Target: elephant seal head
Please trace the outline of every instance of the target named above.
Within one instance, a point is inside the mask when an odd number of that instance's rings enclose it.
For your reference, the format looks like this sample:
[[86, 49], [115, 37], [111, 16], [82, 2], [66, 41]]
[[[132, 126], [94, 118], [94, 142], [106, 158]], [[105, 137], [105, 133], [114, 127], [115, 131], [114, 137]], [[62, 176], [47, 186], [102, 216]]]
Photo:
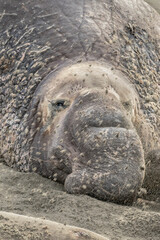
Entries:
[[30, 161], [30, 168], [45, 176], [60, 182], [64, 183], [65, 188], [68, 193], [87, 194], [103, 200], [107, 200], [120, 203], [128, 203], [133, 201], [143, 181], [145, 167], [144, 160], [143, 147], [135, 125], [136, 119], [139, 113], [139, 106], [138, 97], [133, 87], [122, 74], [115, 70], [110, 66], [102, 63], [96, 62], [85, 62], [64, 66], [49, 75], [42, 83], [36, 91], [31, 107], [29, 118], [33, 140], [32, 145]]

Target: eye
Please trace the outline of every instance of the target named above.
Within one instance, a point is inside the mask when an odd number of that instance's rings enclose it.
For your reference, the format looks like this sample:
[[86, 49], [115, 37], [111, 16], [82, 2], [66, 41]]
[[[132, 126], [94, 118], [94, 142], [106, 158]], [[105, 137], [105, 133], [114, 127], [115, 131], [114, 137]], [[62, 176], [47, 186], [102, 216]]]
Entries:
[[131, 110], [132, 106], [130, 99], [129, 101], [124, 102], [122, 103], [124, 107], [127, 111]]
[[70, 102], [68, 100], [62, 99], [57, 99], [59, 100], [54, 100], [51, 102], [52, 106], [52, 110], [53, 109], [56, 111], [60, 111], [66, 108], [70, 105]]
[[65, 105], [65, 100], [59, 100], [57, 101], [56, 101], [55, 105], [58, 107], [64, 107]]

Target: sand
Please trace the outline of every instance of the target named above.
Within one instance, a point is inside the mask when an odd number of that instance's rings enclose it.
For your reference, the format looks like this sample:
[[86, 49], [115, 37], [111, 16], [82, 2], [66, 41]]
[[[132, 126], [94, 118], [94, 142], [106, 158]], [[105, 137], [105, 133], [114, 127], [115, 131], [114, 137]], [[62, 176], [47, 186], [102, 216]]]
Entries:
[[11, 240], [15, 239], [19, 240], [24, 239], [33, 239], [54, 240], [52, 239], [59, 240], [79, 240], [77, 239], [86, 240], [110, 240], [107, 238], [103, 237], [88, 230], [83, 229], [74, 227], [43, 219], [25, 216], [12, 213], [2, 212], [0, 210], [0, 239], [4, 239]]
[[[0, 240], [17, 239], [46, 239], [43, 234], [43, 225], [47, 226], [48, 230], [50, 224], [46, 223], [39, 225], [39, 221], [43, 220], [47, 220], [56, 222], [73, 226], [84, 228], [97, 233], [109, 240], [160, 240], [160, 202], [150, 201], [139, 199], [134, 206], [123, 206], [111, 203], [103, 202], [85, 195], [71, 195], [66, 193], [62, 185], [40, 176], [34, 173], [22, 173], [8, 167], [1, 161], [0, 166], [0, 210], [4, 213], [0, 212]], [[18, 214], [31, 217], [38, 218], [37, 223], [32, 227], [32, 222], [29, 218], [25, 226], [28, 226], [29, 230], [25, 229], [23, 224], [19, 224], [10, 217], [5, 217], [4, 212]], [[47, 239], [58, 240], [62, 240], [62, 238], [55, 237], [56, 235], [50, 233], [51, 238]], [[84, 238], [80, 237], [77, 239], [101, 239], [94, 235], [94, 238]], [[15, 219], [17, 215], [17, 221], [20, 217], [16, 214], [14, 217]], [[66, 239], [76, 239], [74, 238], [63, 238]], [[14, 234], [16, 230], [18, 234]]]

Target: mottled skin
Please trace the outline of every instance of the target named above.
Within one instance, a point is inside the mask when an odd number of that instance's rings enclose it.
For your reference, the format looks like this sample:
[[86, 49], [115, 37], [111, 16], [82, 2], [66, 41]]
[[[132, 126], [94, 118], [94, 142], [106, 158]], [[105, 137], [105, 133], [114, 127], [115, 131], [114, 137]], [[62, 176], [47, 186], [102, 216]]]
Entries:
[[149, 152], [160, 147], [159, 135], [160, 117], [159, 94], [159, 56], [160, 16], [151, 7], [141, 0], [115, 1], [89, 0], [79, 1], [73, 0], [59, 1], [53, 0], [20, 2], [16, 0], [14, 5], [9, 0], [0, 2], [2, 8], [0, 32], [1, 47], [0, 51], [1, 93], [1, 153], [7, 164], [23, 171], [36, 171], [44, 176], [63, 183], [67, 192], [72, 193], [84, 193], [104, 200], [108, 200], [120, 203], [129, 203], [134, 200], [143, 182], [145, 170], [145, 160]]

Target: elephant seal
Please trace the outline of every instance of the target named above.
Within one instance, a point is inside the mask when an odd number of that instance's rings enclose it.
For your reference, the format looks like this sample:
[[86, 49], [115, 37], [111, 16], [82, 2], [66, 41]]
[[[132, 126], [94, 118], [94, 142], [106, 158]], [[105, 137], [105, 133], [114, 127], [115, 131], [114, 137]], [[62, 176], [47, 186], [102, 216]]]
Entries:
[[69, 0], [63, 1], [49, 0], [40, 2], [37, 0], [33, 2], [17, 2], [14, 7], [7, 1], [0, 1], [2, 7], [0, 32], [1, 32], [0, 66], [1, 78], [1, 153], [7, 164], [21, 171], [34, 171], [44, 176], [63, 183], [68, 193], [87, 194], [103, 200], [112, 201], [118, 203], [132, 203], [142, 185], [145, 172], [145, 160], [149, 152], [160, 147], [159, 135], [160, 110], [159, 101], [159, 49], [160, 17], [157, 12], [142, 0], [117, 1], [89, 0], [83, 1]]

